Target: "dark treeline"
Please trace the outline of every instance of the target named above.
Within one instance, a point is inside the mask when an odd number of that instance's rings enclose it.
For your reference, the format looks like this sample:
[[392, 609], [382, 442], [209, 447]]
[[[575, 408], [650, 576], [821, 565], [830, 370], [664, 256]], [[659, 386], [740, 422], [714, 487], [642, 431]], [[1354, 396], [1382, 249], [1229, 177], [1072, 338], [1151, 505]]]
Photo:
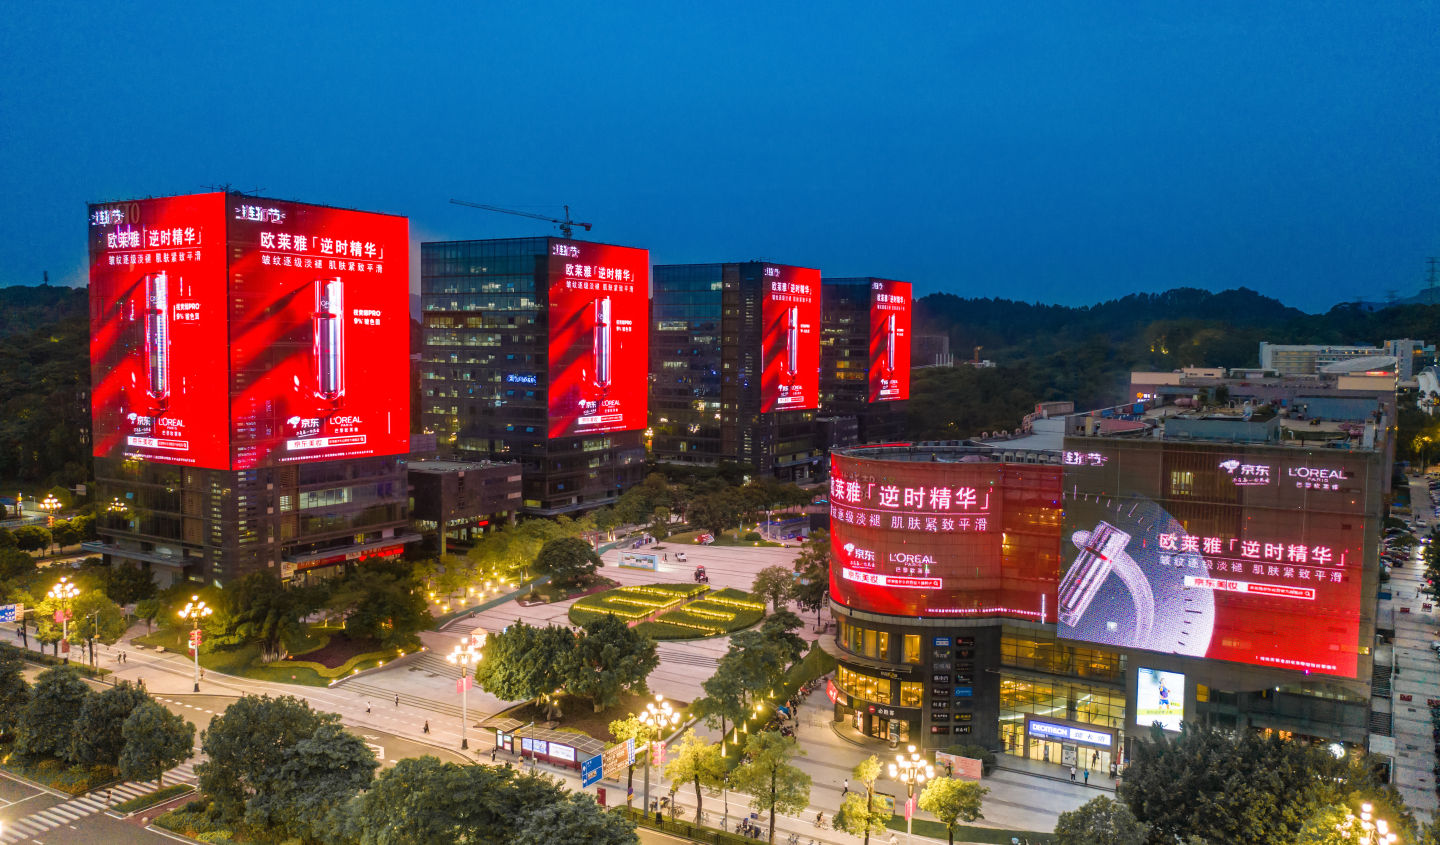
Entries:
[[89, 361], [88, 298], [87, 290], [51, 286], [0, 288], [0, 480], [24, 482], [28, 485], [68, 485], [85, 481], [90, 475], [89, 442]]

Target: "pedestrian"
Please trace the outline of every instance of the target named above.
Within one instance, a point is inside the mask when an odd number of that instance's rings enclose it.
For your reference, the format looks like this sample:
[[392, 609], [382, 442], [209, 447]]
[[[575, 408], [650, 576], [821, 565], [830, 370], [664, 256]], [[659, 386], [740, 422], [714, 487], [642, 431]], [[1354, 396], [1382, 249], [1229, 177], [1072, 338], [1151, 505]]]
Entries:
[[842, 796], [848, 794], [848, 778], [846, 778], [843, 785], [842, 792]]
[[398, 708], [400, 702], [400, 698], [398, 694], [398, 692], [395, 696], [395, 706]]
[[[367, 700], [366, 707], [366, 711], [367, 715], [371, 713], [371, 704], [372, 703]], [[1073, 776], [1072, 779], [1073, 781]]]
[[817, 813], [816, 821], [815, 823], [817, 828], [823, 826], [824, 820], [824, 814], [822, 810], [821, 812]]
[[1113, 779], [1116, 775], [1116, 766], [1114, 762], [1112, 762], [1109, 767], [1110, 775]]
[[1077, 771], [1076, 767], [1072, 765], [1069, 773], [1071, 782], [1076, 782]]
[[1087, 768], [1084, 772], [1084, 782], [1087, 786], [1090, 774], [1090, 770]]
[[430, 727], [427, 719], [424, 723], [423, 733], [428, 735], [430, 732]]
[[492, 763], [496, 762], [497, 749], [492, 749], [491, 756]]

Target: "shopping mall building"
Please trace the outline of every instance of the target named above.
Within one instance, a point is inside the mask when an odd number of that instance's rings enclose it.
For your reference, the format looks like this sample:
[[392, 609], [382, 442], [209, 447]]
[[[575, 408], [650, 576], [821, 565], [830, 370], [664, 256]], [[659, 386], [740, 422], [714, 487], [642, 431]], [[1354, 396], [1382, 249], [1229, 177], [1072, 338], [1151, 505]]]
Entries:
[[940, 746], [972, 743], [1020, 757], [1105, 770], [1124, 761], [1126, 741], [1157, 723], [1177, 731], [1182, 721], [1280, 731], [1301, 738], [1363, 746], [1369, 731], [1379, 532], [1390, 471], [1373, 424], [1353, 438], [1337, 431], [1330, 445], [1297, 445], [1276, 417], [1182, 413], [1166, 408], [1124, 425], [1100, 425], [1080, 414], [1070, 419], [1058, 448], [1005, 448], [1005, 444], [933, 443], [838, 450], [831, 458], [831, 604], [839, 625], [833, 649], [841, 661], [830, 692], [838, 729], [865, 741]]

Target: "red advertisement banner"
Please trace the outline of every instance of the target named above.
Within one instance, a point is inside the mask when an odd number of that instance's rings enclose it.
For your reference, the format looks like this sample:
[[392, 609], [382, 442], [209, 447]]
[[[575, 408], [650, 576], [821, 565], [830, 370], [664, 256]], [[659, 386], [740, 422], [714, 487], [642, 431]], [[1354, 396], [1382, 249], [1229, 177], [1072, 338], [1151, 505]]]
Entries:
[[821, 294], [820, 273], [814, 269], [768, 264], [764, 266], [761, 404], [761, 412], [809, 409], [818, 408], [819, 368], [819, 334]]
[[[569, 240], [552, 240], [549, 261], [548, 319], [549, 323], [548, 362], [549, 395], [548, 434], [550, 438], [642, 429], [647, 425], [649, 310], [649, 259], [648, 250]], [[534, 383], [533, 373], [514, 373], [519, 383]]]
[[911, 336], [911, 312], [912, 296], [910, 283], [887, 280], [872, 280], [871, 285], [869, 393], [869, 402], [907, 400], [910, 390]]

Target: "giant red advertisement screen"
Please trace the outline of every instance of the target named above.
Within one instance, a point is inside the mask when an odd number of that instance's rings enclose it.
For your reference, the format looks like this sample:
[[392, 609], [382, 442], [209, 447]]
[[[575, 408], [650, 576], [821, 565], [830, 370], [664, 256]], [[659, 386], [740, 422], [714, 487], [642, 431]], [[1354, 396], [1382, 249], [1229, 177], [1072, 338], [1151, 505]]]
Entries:
[[905, 400], [909, 398], [910, 385], [911, 337], [911, 285], [907, 282], [875, 279], [871, 283], [869, 393], [869, 402]]
[[877, 459], [833, 454], [830, 489], [832, 561], [829, 593], [841, 604], [853, 609], [900, 616], [1005, 616], [1041, 622], [1054, 619], [1054, 599], [1059, 570], [1060, 468], [990, 462], [973, 453], [932, 461], [928, 449], [915, 460]]
[[818, 408], [819, 378], [820, 272], [814, 269], [766, 264], [764, 268], [762, 354], [761, 412]]
[[549, 259], [548, 434], [550, 438], [642, 429], [647, 425], [649, 293], [649, 259], [648, 250], [571, 240], [552, 240]]
[[1066, 452], [1063, 554], [1066, 568], [1058, 594], [1058, 633], [1066, 639], [1348, 677], [1357, 672], [1365, 532], [1364, 463], [1351, 456], [1324, 453], [1258, 454], [1216, 448], [1169, 450], [1159, 456], [1130, 454], [1092, 443]]
[[230, 306], [231, 434], [234, 469], [307, 461], [408, 453], [409, 449], [409, 302], [408, 224], [406, 218], [230, 194], [226, 205], [230, 252]]
[[209, 194], [92, 205], [89, 218], [93, 451], [94, 457], [127, 458], [211, 468], [229, 466], [226, 364], [225, 194]]

